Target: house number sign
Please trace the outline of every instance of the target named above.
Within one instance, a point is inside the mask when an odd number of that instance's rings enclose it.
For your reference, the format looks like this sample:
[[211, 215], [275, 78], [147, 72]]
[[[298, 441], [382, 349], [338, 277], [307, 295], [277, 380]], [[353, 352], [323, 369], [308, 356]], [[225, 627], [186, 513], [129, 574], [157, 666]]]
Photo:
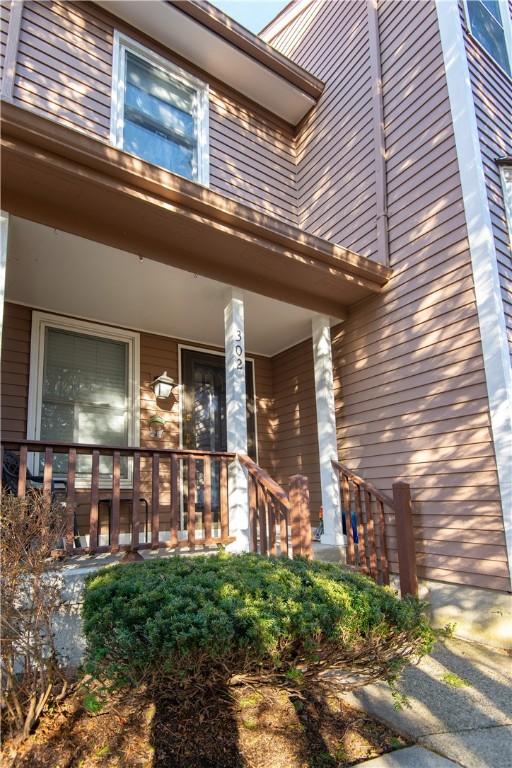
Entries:
[[236, 370], [243, 370], [243, 358], [242, 333], [240, 329], [236, 329], [236, 339], [235, 350]]

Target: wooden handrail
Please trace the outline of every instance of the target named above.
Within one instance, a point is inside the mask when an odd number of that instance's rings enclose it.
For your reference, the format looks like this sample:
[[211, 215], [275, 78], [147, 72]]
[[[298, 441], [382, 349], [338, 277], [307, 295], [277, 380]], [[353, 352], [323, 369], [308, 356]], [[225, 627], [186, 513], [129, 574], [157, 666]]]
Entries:
[[[134, 559], [139, 550], [167, 548], [206, 546], [231, 543], [235, 539], [229, 535], [228, 485], [227, 465], [236, 457], [234, 453], [195, 450], [96, 445], [37, 440], [5, 440], [0, 446], [2, 481], [8, 491], [24, 498], [29, 490], [64, 505], [66, 527], [62, 548], [63, 553], [68, 554], [129, 551]], [[37, 454], [43, 458], [44, 474], [35, 476], [29, 471], [28, 453]], [[183, 477], [187, 477], [185, 510], [187, 515], [187, 526], [180, 527], [179, 511], [183, 490]], [[198, 489], [197, 462], [204, 462], [204, 476]], [[78, 456], [90, 458], [90, 464], [79, 472]], [[56, 456], [67, 458], [67, 468], [54, 464]], [[214, 525], [212, 499], [216, 500], [218, 517]], [[107, 507], [107, 523], [101, 525], [101, 513]], [[126, 477], [120, 477], [127, 458], [129, 471]], [[145, 541], [140, 542], [141, 526], [144, 521]], [[129, 515], [123, 514], [122, 509], [127, 503]], [[106, 456], [108, 468], [100, 467]], [[141, 506], [145, 511], [145, 519], [141, 520]], [[214, 464], [218, 467], [218, 472], [211, 472]], [[187, 536], [186, 541], [180, 537], [180, 531]], [[197, 538], [198, 529], [203, 531], [201, 538]], [[203, 490], [202, 499], [198, 494], [199, 487]], [[7, 457], [6, 452], [12, 452], [15, 457]], [[170, 482], [170, 500], [167, 489]], [[100, 540], [107, 537], [108, 544]]]
[[238, 459], [248, 472], [249, 484], [250, 545], [253, 552], [276, 555], [276, 528], [279, 524], [280, 534], [280, 553], [289, 555], [289, 533], [291, 532], [291, 548], [294, 556], [312, 557], [311, 538], [311, 530], [308, 483], [307, 478], [301, 475], [290, 476], [289, 494], [264, 470], [249, 457], [243, 454], [238, 454]]
[[290, 510], [290, 503], [288, 495], [280, 485], [264, 470], [249, 457], [243, 454], [237, 454], [239, 461], [255, 479], [258, 482], [287, 509]]
[[417, 595], [418, 590], [411, 494], [410, 484], [402, 482], [393, 482], [393, 499], [379, 491], [374, 485], [355, 474], [348, 467], [336, 460], [332, 460], [332, 465], [339, 477], [342, 512], [344, 516], [347, 538], [347, 563], [367, 573], [381, 583], [389, 583], [389, 566], [387, 552], [384, 506], [388, 507], [394, 514], [401, 595]]
[[51, 448], [55, 454], [66, 453], [71, 449], [76, 450], [77, 454], [89, 454], [93, 451], [98, 451], [100, 455], [108, 455], [118, 452], [122, 455], [132, 456], [136, 451], [142, 455], [150, 455], [156, 453], [161, 455], [196, 456], [201, 459], [206, 453], [212, 457], [225, 457], [233, 460], [236, 454], [232, 452], [208, 451], [178, 448], [169, 449], [157, 447], [153, 448], [136, 446], [103, 445], [80, 443], [70, 443], [59, 441], [26, 439], [28, 440], [2, 440], [3, 449], [18, 449], [21, 445], [35, 451], [47, 448]]
[[338, 461], [332, 460], [331, 462], [333, 467], [338, 470], [343, 472], [348, 478], [363, 490], [371, 493], [374, 497], [393, 509], [394, 509], [394, 501], [388, 496], [377, 489], [374, 485], [355, 474], [345, 465]]

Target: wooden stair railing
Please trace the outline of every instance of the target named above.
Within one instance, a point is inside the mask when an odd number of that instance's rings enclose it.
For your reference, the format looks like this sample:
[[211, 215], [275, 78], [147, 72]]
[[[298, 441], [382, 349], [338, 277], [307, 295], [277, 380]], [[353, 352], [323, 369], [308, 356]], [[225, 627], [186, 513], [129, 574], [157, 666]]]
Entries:
[[[26, 440], [22, 441], [4, 441], [1, 451], [9, 451], [10, 464], [17, 462], [17, 478], [10, 478], [11, 491], [23, 498], [31, 487], [48, 497], [53, 497], [65, 507], [66, 523], [63, 552], [68, 555], [126, 551], [135, 559], [139, 550], [150, 549], [208, 546], [231, 543], [235, 539], [229, 535], [228, 491], [228, 464], [236, 457], [233, 453], [186, 450], [154, 449], [76, 444], [47, 441]], [[41, 478], [31, 478], [30, 463], [43, 469]], [[182, 530], [180, 523], [181, 512], [187, 519], [186, 529]], [[107, 511], [107, 522], [102, 526], [101, 511]], [[6, 466], [1, 458], [3, 486]], [[86, 472], [83, 457], [88, 457]], [[202, 482], [198, 482], [198, 473], [202, 473]]]
[[238, 459], [247, 471], [248, 477], [250, 544], [251, 551], [266, 555], [277, 555], [277, 528], [279, 524], [279, 553], [285, 555], [312, 557], [312, 543], [308, 483], [307, 478], [301, 475], [290, 476], [288, 493], [264, 470], [246, 455], [238, 454]]
[[[415, 549], [410, 486], [406, 483], [398, 482], [393, 484], [393, 498], [391, 498], [357, 475], [339, 461], [333, 460], [332, 465], [339, 477], [341, 503], [345, 524], [347, 544], [346, 549], [347, 565], [354, 567], [369, 575], [381, 584], [389, 584], [389, 565], [386, 541], [386, 507], [394, 516], [396, 532], [400, 585], [402, 597], [408, 594], [416, 596], [418, 592]], [[357, 543], [354, 533], [354, 528], [357, 533]]]

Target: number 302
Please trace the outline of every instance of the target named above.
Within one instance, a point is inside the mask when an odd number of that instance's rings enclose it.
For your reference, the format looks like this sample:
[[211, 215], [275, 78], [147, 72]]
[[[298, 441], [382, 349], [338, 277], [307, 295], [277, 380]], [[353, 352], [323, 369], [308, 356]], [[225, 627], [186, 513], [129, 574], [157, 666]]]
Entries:
[[[243, 349], [241, 344], [237, 343], [235, 347], [235, 353], [237, 357], [236, 364], [236, 369], [239, 370], [243, 369], [243, 358], [242, 360], [243, 353]], [[241, 330], [237, 330], [236, 341], [241, 342], [242, 340], [242, 335]]]

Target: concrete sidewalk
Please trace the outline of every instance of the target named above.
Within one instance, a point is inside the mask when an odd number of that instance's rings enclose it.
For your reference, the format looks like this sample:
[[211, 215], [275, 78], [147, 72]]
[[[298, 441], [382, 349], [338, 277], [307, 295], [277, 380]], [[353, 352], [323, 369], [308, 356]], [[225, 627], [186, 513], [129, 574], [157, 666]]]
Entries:
[[422, 660], [421, 664], [406, 670], [400, 688], [409, 697], [410, 707], [396, 712], [388, 686], [383, 684], [373, 685], [344, 696], [348, 704], [364, 710], [387, 724], [402, 735], [466, 768], [504, 768], [512, 765], [512, 662], [509, 656], [489, 648], [456, 640], [450, 640], [437, 646], [432, 656]]

